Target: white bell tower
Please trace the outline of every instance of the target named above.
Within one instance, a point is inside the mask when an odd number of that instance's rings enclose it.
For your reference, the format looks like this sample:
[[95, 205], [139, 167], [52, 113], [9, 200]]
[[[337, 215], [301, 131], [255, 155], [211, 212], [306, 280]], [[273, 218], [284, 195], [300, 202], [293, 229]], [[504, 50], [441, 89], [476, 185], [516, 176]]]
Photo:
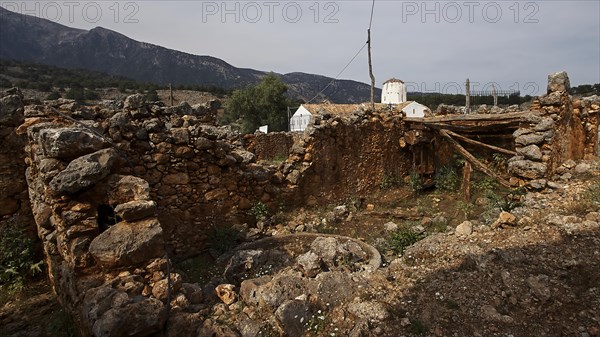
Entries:
[[381, 103], [386, 104], [399, 104], [407, 101], [407, 90], [405, 85], [403, 81], [398, 79], [393, 78], [383, 83]]

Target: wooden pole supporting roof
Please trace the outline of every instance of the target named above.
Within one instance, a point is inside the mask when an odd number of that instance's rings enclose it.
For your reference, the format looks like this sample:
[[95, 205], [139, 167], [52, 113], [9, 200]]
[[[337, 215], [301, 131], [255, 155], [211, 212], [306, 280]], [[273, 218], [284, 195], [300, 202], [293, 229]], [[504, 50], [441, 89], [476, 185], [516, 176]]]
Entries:
[[500, 184], [510, 189], [510, 183], [493, 172], [487, 166], [482, 163], [463, 147], [448, 133], [448, 130], [442, 129], [438, 131], [443, 137], [447, 139], [456, 151], [460, 154], [468, 161], [472, 164], [474, 168], [497, 180]]
[[471, 144], [481, 146], [497, 152], [502, 153], [513, 156], [515, 156], [518, 154], [514, 151], [509, 150], [499, 147], [498, 147], [488, 144], [475, 140], [469, 138], [465, 136], [461, 135], [449, 130], [445, 130], [449, 135], [457, 138]]

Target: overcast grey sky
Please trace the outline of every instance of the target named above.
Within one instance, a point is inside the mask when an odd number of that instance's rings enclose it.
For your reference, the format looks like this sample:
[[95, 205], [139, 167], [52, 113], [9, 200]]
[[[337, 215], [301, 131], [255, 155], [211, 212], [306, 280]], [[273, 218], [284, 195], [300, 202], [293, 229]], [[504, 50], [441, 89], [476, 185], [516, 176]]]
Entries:
[[[373, 64], [377, 87], [390, 77], [400, 78], [409, 84], [409, 91], [431, 91], [456, 92], [469, 76], [473, 90], [483, 89], [495, 82], [503, 90], [519, 90], [524, 94], [542, 94], [545, 90], [547, 74], [566, 69], [573, 85], [600, 82], [600, 1], [406, 1], [376, 0], [372, 26]], [[0, 1], [0, 5], [8, 9], [49, 19], [70, 26], [87, 29], [101, 26], [117, 31], [134, 39], [194, 54], [218, 57], [235, 66], [282, 73], [293, 72], [313, 73], [334, 77], [365, 43], [372, 1], [80, 1], [68, 1]], [[369, 83], [367, 53], [365, 49], [340, 77]]]

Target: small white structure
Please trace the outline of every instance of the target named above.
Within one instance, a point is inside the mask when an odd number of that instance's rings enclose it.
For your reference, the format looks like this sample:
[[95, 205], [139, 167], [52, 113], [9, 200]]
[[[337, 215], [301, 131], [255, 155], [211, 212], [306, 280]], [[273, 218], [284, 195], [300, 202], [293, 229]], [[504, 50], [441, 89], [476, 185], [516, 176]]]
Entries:
[[426, 106], [415, 101], [410, 101], [412, 102], [405, 102], [409, 104], [405, 104], [400, 110], [404, 113], [406, 117], [412, 117], [423, 118], [427, 115], [430, 115], [431, 113], [430, 109]]
[[257, 131], [267, 134], [265, 133], [268, 133], [268, 125], [263, 125], [265, 126], [260, 126], [258, 130]]
[[392, 78], [383, 83], [381, 103], [386, 104], [399, 104], [407, 101], [407, 90], [405, 85], [403, 81], [398, 79]]
[[295, 132], [299, 132], [304, 131], [307, 127], [312, 117], [312, 115], [310, 111], [306, 109], [304, 105], [301, 105], [298, 109], [293, 115], [290, 120], [290, 131]]

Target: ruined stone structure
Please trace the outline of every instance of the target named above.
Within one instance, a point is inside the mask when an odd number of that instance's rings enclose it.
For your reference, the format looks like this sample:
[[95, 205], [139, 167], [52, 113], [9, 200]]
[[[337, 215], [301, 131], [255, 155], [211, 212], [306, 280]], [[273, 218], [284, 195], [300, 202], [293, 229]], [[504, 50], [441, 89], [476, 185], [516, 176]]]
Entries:
[[[253, 222], [247, 211], [259, 201], [274, 209], [283, 203], [290, 207], [361, 196], [377, 188], [386, 174], [408, 176], [414, 168], [420, 140], [431, 131], [424, 122], [418, 131], [407, 129], [416, 125], [391, 112], [358, 111], [347, 115], [319, 115], [303, 134], [292, 136], [286, 134], [260, 135], [243, 138], [227, 128], [212, 125], [214, 113], [212, 105], [166, 107], [145, 103], [141, 95], [131, 96], [117, 109], [111, 104], [83, 108], [71, 101], [61, 100], [26, 106], [18, 92], [14, 90], [0, 100], [0, 134], [2, 141], [0, 152], [0, 208], [3, 226], [14, 219], [37, 234], [43, 248], [50, 281], [62, 304], [73, 313], [84, 336], [154, 336], [166, 328], [180, 336], [195, 335], [202, 320], [202, 302], [207, 293], [199, 285], [186, 283], [182, 276], [170, 271], [170, 258], [190, 256], [206, 249], [207, 232], [214, 226]], [[599, 152], [598, 137], [599, 100], [595, 98], [573, 100], [568, 94], [568, 76], [554, 73], [550, 79], [548, 94], [539, 99], [539, 107], [516, 120], [513, 149], [517, 154], [508, 162], [509, 171], [523, 181], [551, 176], [564, 160], [590, 157]], [[257, 159], [271, 158], [284, 154], [289, 157], [278, 166], [257, 163]], [[283, 302], [268, 310], [277, 310], [280, 323], [287, 319]], [[445, 148], [441, 138], [426, 142], [439, 151]], [[329, 284], [331, 290], [352, 275], [334, 274], [340, 279]], [[285, 306], [302, 305], [291, 297]], [[339, 251], [349, 256], [351, 248], [344, 246]], [[310, 253], [306, 258], [306, 265], [315, 261]], [[247, 287], [261, 288], [265, 285], [247, 283]], [[321, 292], [321, 283], [313, 291]]]

